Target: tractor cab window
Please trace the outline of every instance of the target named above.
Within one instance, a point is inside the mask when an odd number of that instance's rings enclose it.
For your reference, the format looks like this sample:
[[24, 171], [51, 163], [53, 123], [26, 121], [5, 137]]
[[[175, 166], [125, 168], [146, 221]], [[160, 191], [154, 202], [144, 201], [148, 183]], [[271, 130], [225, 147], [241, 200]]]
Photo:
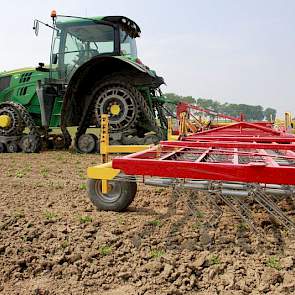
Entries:
[[63, 60], [64, 74], [67, 81], [73, 74], [77, 68], [92, 58], [98, 55], [105, 54], [112, 54], [114, 51], [114, 45], [115, 39], [114, 34], [114, 30], [112, 26], [100, 24], [88, 24], [84, 25], [79, 25], [68, 27], [66, 30], [66, 35], [64, 52], [62, 52], [63, 56]]
[[59, 52], [60, 44], [61, 35], [60, 31], [55, 31], [54, 33], [53, 40], [52, 49], [54, 54], [57, 54]]
[[129, 55], [135, 57], [137, 57], [137, 50], [136, 43], [135, 39], [130, 37], [125, 31], [121, 30], [120, 34], [121, 50], [121, 54], [124, 55]]

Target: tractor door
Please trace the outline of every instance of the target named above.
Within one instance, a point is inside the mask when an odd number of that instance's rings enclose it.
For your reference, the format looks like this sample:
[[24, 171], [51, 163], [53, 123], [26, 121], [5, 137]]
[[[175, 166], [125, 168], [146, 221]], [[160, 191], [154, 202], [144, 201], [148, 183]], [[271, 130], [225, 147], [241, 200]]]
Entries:
[[112, 25], [98, 24], [90, 22], [68, 26], [65, 27], [60, 37], [62, 37], [58, 55], [58, 65], [61, 77], [66, 82], [68, 82], [78, 68], [92, 58], [98, 55], [113, 55], [115, 48], [115, 31]]

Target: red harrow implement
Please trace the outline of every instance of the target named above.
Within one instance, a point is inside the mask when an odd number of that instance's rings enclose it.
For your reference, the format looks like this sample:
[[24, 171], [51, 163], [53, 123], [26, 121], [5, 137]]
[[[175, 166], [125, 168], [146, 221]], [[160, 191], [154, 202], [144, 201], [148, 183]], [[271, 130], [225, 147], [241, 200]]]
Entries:
[[285, 134], [258, 124], [253, 124], [245, 122], [239, 122], [234, 124], [209, 130], [184, 137], [179, 141], [164, 141], [157, 145], [143, 151], [125, 156], [116, 157], [110, 163], [88, 168], [88, 175], [90, 179], [88, 187], [90, 198], [99, 209], [120, 211], [125, 209], [132, 201], [136, 193], [136, 182], [141, 182], [149, 185], [169, 187], [180, 190], [201, 191], [208, 194], [208, 200], [212, 201], [217, 199], [227, 205], [254, 229], [249, 202], [255, 202], [264, 208], [270, 215], [278, 220], [283, 225], [289, 228], [295, 228], [295, 224], [287, 212], [279, 207], [279, 203], [283, 200], [292, 197], [295, 191], [295, 136]]

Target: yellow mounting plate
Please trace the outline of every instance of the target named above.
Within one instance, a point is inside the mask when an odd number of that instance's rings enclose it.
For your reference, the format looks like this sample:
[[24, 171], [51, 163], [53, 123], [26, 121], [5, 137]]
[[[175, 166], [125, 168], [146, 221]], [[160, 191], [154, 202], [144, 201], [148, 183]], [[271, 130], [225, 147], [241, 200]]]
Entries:
[[11, 122], [11, 118], [7, 115], [1, 115], [0, 118], [0, 127], [2, 128], [6, 128], [10, 126]]
[[90, 166], [87, 170], [87, 174], [88, 178], [92, 179], [111, 180], [115, 177], [120, 173], [120, 169], [116, 169], [112, 168], [112, 162], [109, 162], [107, 163], [91, 167]]

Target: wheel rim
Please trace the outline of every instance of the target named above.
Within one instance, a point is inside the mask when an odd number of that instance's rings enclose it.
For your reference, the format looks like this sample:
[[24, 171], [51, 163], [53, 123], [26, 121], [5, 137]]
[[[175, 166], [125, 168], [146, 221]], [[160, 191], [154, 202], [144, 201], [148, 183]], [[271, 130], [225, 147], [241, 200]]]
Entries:
[[124, 88], [119, 86], [106, 89], [100, 94], [96, 101], [95, 108], [95, 115], [99, 125], [101, 118], [101, 114], [109, 114], [109, 125], [113, 131], [120, 131], [131, 127], [135, 121], [137, 113], [137, 104], [135, 99], [131, 92]]
[[95, 192], [97, 197], [102, 201], [108, 203], [113, 203], [117, 201], [121, 196], [122, 192], [122, 190], [120, 182], [116, 181], [108, 181], [108, 192], [107, 194], [103, 194], [102, 191], [102, 183], [101, 181], [97, 181], [95, 184]]

